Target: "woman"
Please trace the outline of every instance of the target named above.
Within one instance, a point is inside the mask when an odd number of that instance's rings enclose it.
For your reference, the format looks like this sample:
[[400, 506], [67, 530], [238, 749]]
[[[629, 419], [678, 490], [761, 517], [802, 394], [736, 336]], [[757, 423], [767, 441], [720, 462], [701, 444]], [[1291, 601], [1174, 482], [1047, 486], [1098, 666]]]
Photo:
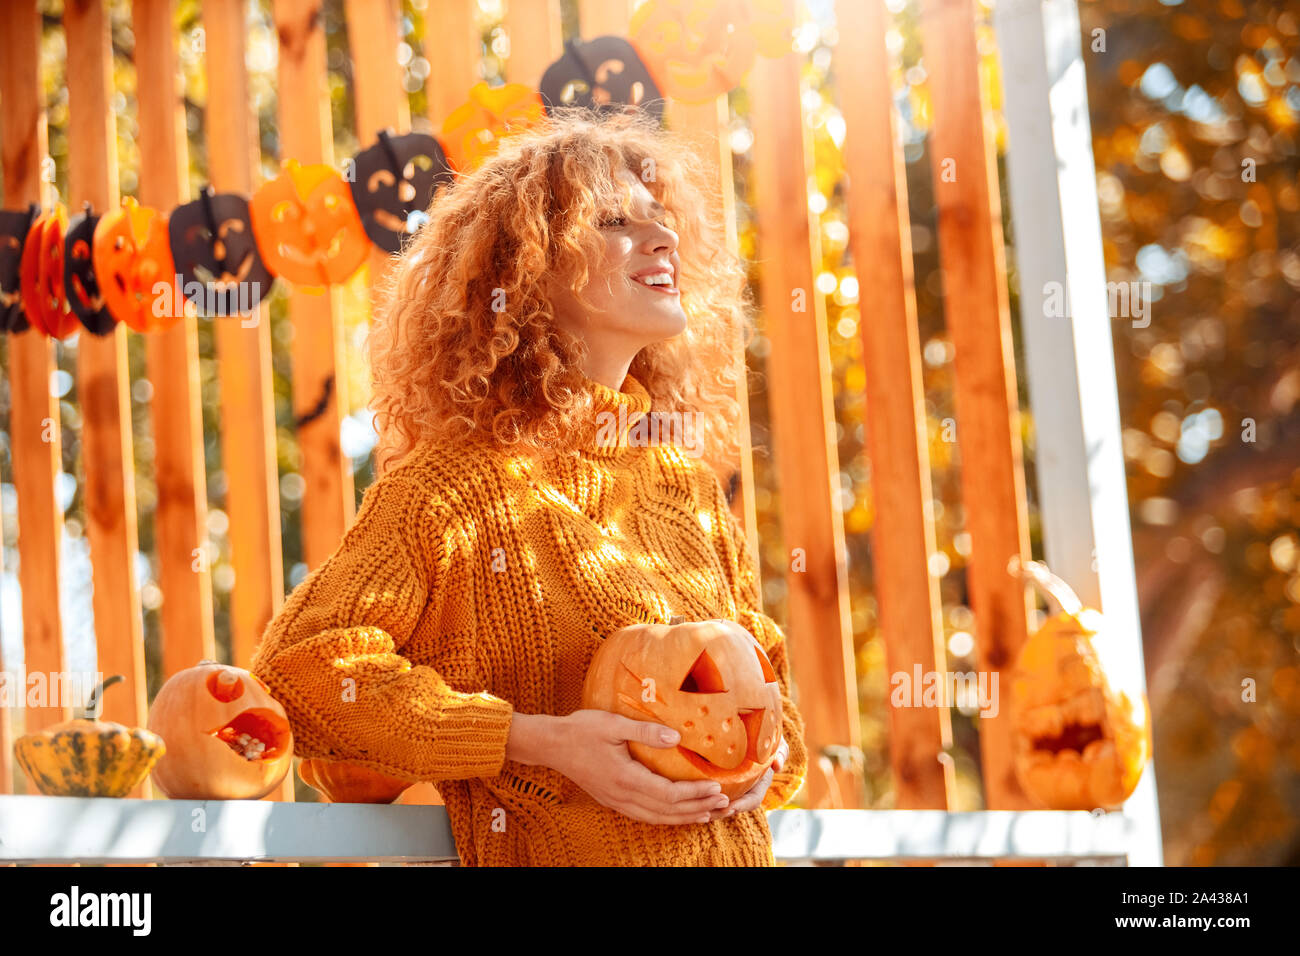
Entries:
[[[721, 204], [707, 199], [703, 167], [688, 145], [637, 113], [605, 116], [571, 109], [505, 141], [497, 154], [440, 196], [394, 267], [371, 338], [380, 470], [338, 550], [298, 586], [264, 634], [252, 667], [287, 709], [299, 755], [354, 761], [403, 779], [433, 781], [445, 801], [460, 858], [464, 865], [772, 865], [771, 837], [763, 811], [791, 800], [806, 770], [802, 720], [791, 700], [785, 641], [779, 627], [759, 610], [755, 567], [713, 468], [736, 449], [736, 371], [731, 344], [747, 316], [742, 265], [717, 240]], [[736, 620], [761, 642], [778, 676], [784, 705], [782, 742], [772, 765], [753, 788], [729, 805], [714, 781], [672, 782], [631, 759], [626, 741], [673, 747], [678, 735], [659, 724], [580, 708], [583, 677], [601, 638], [629, 624], [673, 618]], [[650, 423], [693, 424], [696, 441], [669, 441]]]

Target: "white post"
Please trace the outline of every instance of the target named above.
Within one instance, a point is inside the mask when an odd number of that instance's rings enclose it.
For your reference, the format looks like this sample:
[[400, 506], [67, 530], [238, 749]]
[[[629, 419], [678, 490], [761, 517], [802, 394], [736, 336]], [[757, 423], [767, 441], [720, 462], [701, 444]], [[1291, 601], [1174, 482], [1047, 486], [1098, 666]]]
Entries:
[[[1008, 176], [1029, 395], [1035, 424], [1037, 480], [1047, 564], [1075, 589], [1085, 604], [1103, 611], [1110, 639], [1097, 639], [1097, 649], [1116, 685], [1132, 693], [1146, 693], [1112, 340], [1078, 13], [1075, 0], [998, 0], [994, 9], [1008, 137]], [[1123, 812], [1134, 821], [1130, 864], [1151, 866], [1164, 864], [1153, 760]], [[1123, 321], [1150, 322], [1145, 311], [1128, 309]]]

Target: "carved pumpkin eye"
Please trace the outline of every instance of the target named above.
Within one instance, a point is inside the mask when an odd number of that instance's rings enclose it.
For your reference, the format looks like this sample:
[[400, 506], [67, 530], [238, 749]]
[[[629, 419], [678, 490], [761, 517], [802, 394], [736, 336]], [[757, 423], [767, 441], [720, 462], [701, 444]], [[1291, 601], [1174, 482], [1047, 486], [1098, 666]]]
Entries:
[[367, 187], [370, 192], [374, 192], [382, 186], [389, 187], [393, 186], [396, 180], [392, 172], [387, 169], [379, 169], [371, 175], [367, 182]]
[[85, 240], [79, 239], [73, 244], [72, 251], [73, 258], [78, 259], [88, 259], [90, 256], [90, 246]]
[[679, 688], [681, 692], [707, 694], [726, 693], [727, 689], [718, 667], [706, 651], [702, 651]]
[[244, 691], [243, 683], [235, 672], [223, 670], [212, 673], [207, 679], [206, 683], [209, 693], [217, 700], [227, 702], [234, 700], [241, 696]]
[[761, 647], [755, 643], [754, 649], [762, 670], [765, 683], [772, 683], [778, 681], [768, 658], [762, 651]]

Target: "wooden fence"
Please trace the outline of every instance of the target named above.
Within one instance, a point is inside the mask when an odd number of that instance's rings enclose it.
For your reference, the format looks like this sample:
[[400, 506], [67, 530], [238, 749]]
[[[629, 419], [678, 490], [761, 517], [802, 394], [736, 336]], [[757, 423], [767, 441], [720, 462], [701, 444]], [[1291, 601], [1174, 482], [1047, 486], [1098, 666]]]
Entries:
[[[802, 801], [810, 808], [858, 808], [865, 797], [858, 764], [832, 758], [860, 747], [846, 567], [824, 306], [813, 281], [822, 261], [805, 191], [813, 155], [800, 97], [799, 53], [757, 59], [747, 81], [752, 108], [753, 166], [772, 425], [785, 541], [806, 555], [806, 570], [789, 572], [787, 634], [812, 765]], [[946, 671], [938, 583], [929, 566], [935, 546], [907, 199], [885, 40], [891, 16], [879, 0], [841, 1], [834, 61], [844, 117], [850, 243], [864, 300], [861, 328], [875, 520], [872, 532], [878, 605], [890, 673]], [[1032, 606], [1025, 588], [1006, 572], [1011, 557], [1030, 558], [996, 163], [978, 72], [975, 0], [921, 0], [922, 34], [933, 105], [931, 152], [960, 171], [950, 179], [934, 165], [945, 300], [953, 344], [970, 558], [967, 572], [981, 670], [1004, 669], [1026, 636]], [[126, 353], [126, 326], [105, 337], [79, 335], [77, 369], [99, 671], [126, 674], [126, 686], [106, 700], [105, 718], [143, 726], [147, 711], [140, 601], [133, 560], [137, 547]], [[164, 675], [214, 655], [196, 323], [211, 319], [189, 317], [148, 340], [157, 487], [157, 535]], [[255, 321], [220, 320], [216, 329], [234, 588], [231, 598], [232, 664], [248, 667], [257, 639], [285, 599], [267, 316], [264, 302]], [[9, 335], [10, 425], [20, 536], [23, 637], [28, 672], [65, 670], [58, 593], [62, 518], [53, 490], [61, 460], [58, 407], [48, 388], [55, 355], [52, 340], [32, 331]], [[352, 472], [340, 446], [340, 422], [347, 410], [339, 296], [293, 293], [289, 309], [293, 325], [293, 400], [305, 482], [302, 528], [305, 562], [313, 568], [335, 549], [354, 515]], [[68, 200], [107, 211], [118, 204], [108, 25], [101, 0], [64, 0], [69, 100]], [[172, 0], [135, 0], [132, 10], [137, 76], [141, 203], [165, 210], [191, 198]], [[52, 186], [42, 178], [47, 126], [38, 73], [40, 18], [32, 0], [0, 0], [0, 134], [5, 208], [51, 202]], [[217, 191], [251, 192], [259, 175], [245, 59], [245, 0], [204, 0], [202, 11], [207, 82], [208, 177]], [[280, 147], [304, 162], [334, 163], [320, 0], [272, 0], [277, 34]], [[367, 147], [382, 127], [407, 132], [412, 124], [395, 54], [400, 38], [397, 0], [345, 0], [358, 142]], [[948, 710], [893, 707], [890, 712], [891, 760], [899, 809], [954, 809], [955, 794]], [[434, 130], [480, 78], [474, 0], [428, 0], [427, 100]], [[534, 86], [562, 49], [560, 0], [510, 0], [503, 25], [511, 40], [506, 79]], [[733, 249], [736, 239], [726, 95], [700, 106], [669, 101], [666, 122], [691, 133], [714, 163]], [[1028, 809], [1012, 770], [1008, 715], [979, 721], [987, 808]], [[632, 2], [585, 0], [579, 5], [580, 35], [627, 34]], [[757, 553], [748, 426], [744, 453], [721, 478], [739, 477], [733, 505]], [[29, 732], [69, 716], [62, 707], [27, 710]], [[12, 742], [0, 723], [0, 793], [9, 787]], [[387, 254], [372, 252], [371, 279], [390, 266]], [[292, 777], [269, 799], [292, 800]], [[1087, 599], [1096, 582], [1071, 579]], [[133, 796], [152, 796], [147, 780]]]

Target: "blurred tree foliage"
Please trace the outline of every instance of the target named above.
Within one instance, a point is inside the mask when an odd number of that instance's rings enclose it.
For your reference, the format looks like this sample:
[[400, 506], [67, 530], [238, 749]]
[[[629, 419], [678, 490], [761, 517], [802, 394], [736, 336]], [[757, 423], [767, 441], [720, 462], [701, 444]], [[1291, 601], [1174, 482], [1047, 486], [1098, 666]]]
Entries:
[[[1300, 261], [1295, 131], [1300, 108], [1296, 5], [1228, 0], [1080, 0], [1108, 278], [1152, 283], [1151, 322], [1144, 329], [1119, 316], [1113, 326], [1168, 863], [1298, 862], [1296, 807], [1300, 805], [1300, 534]], [[873, 590], [870, 533], [874, 519], [858, 326], [862, 318], [844, 207], [843, 120], [836, 103], [834, 4], [810, 0], [795, 44], [804, 57], [804, 106], [816, 154], [808, 201], [821, 231], [818, 288], [826, 302], [857, 667], [868, 806], [893, 806], [888, 756], [888, 679]], [[945, 422], [954, 418], [953, 347], [946, 334], [927, 133], [931, 110], [915, 0], [882, 0], [895, 17], [888, 44], [903, 131], [939, 550], [932, 567], [940, 575], [949, 669], [974, 670], [974, 621], [963, 586], [968, 543], [960, 494], [960, 445], [945, 439]], [[292, 413], [287, 296], [279, 283], [271, 298], [275, 409], [286, 583], [291, 589], [306, 575], [298, 525], [302, 486]], [[140, 548], [151, 569], [141, 577], [151, 691], [160, 685], [159, 606], [152, 519], [156, 500], [144, 342], [128, 335]], [[770, 443], [764, 373], [768, 344], [760, 328], [750, 347], [757, 506], [768, 611], [783, 620], [787, 564]], [[231, 570], [220, 440], [220, 399], [211, 321], [199, 321], [200, 364], [218, 643], [227, 656]], [[372, 479], [365, 339], [368, 315], [364, 269], [345, 289], [348, 418], [357, 500]], [[273, 0], [250, 0], [247, 65], [266, 178], [275, 174], [278, 156]], [[200, 2], [177, 0], [175, 18], [185, 97], [191, 195], [206, 181], [205, 83]], [[130, 0], [111, 0], [114, 99], [123, 196], [137, 192], [139, 163]], [[61, 0], [43, 0], [42, 68], [57, 188], [66, 203], [67, 99]], [[323, 3], [336, 160], [355, 154], [351, 65], [342, 0]], [[435, 129], [442, 117], [427, 117], [428, 0], [401, 0], [399, 61], [414, 128]], [[84, 535], [75, 340], [58, 345], [65, 473], [77, 478], [65, 528], [72, 539]], [[742, 85], [730, 97], [741, 252], [759, 259], [749, 193], [751, 103]], [[982, 806], [974, 705], [953, 710], [959, 810]], [[498, 84], [510, 48], [502, 24], [503, 0], [478, 0], [483, 78]], [[979, 25], [983, 81], [996, 121], [1000, 174], [1005, 179], [996, 50], [991, 28]], [[1031, 537], [1039, 554], [1032, 419], [1024, 416]], [[1012, 312], [1019, 327], [1014, 244], [1003, 194]], [[577, 36], [577, 0], [563, 0], [564, 36]], [[1245, 680], [1254, 681], [1255, 702], [1242, 701]], [[12, 483], [7, 440], [0, 467]]]

